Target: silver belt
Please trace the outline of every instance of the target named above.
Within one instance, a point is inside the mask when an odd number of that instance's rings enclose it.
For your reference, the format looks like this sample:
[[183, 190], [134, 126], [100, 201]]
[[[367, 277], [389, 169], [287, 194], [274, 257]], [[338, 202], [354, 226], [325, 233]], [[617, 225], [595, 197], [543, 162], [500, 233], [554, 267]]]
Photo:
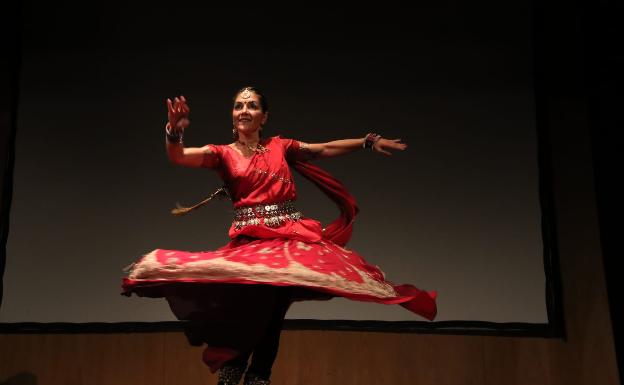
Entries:
[[297, 221], [304, 215], [295, 208], [294, 201], [289, 200], [283, 202], [240, 207], [235, 209], [234, 225], [237, 230], [245, 226], [252, 225], [258, 225], [263, 224], [270, 227], [277, 227], [289, 220]]

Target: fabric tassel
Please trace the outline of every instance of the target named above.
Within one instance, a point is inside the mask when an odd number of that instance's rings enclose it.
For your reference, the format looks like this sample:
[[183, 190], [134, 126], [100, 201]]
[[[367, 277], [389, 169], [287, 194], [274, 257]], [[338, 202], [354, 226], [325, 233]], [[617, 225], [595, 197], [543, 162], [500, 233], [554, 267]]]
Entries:
[[192, 206], [188, 207], [183, 207], [176, 203], [176, 208], [172, 209], [171, 212], [174, 215], [179, 216], [184, 215], [206, 204], [215, 198], [224, 198], [231, 199], [229, 192], [226, 186], [222, 186], [211, 194], [208, 198]]

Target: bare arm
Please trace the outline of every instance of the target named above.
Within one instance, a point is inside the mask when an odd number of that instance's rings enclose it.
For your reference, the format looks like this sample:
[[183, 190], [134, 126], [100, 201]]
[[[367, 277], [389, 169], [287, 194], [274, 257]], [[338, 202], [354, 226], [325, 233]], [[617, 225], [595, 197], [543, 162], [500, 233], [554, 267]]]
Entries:
[[182, 143], [173, 143], [167, 140], [166, 141], [166, 149], [168, 157], [171, 162], [182, 166], [191, 167], [201, 167], [204, 161], [204, 156], [216, 156], [209, 145], [201, 147], [191, 147], [185, 148]]
[[216, 156], [209, 145], [200, 148], [190, 147], [185, 149], [182, 139], [185, 130], [190, 123], [188, 118], [190, 111], [189, 107], [184, 96], [174, 98], [173, 102], [167, 98], [168, 118], [168, 122], [165, 127], [168, 134], [166, 141], [166, 150], [169, 160], [173, 163], [188, 167], [202, 167], [205, 156]]
[[[324, 158], [333, 157], [350, 153], [354, 151], [363, 149], [365, 138], [358, 139], [346, 139], [338, 140], [322, 143], [301, 144], [301, 149], [303, 153], [308, 152], [308, 158]], [[388, 156], [392, 155], [390, 151], [395, 150], [403, 151], [407, 148], [406, 144], [401, 142], [401, 139], [389, 139], [381, 138], [372, 147], [373, 151], [381, 153]]]

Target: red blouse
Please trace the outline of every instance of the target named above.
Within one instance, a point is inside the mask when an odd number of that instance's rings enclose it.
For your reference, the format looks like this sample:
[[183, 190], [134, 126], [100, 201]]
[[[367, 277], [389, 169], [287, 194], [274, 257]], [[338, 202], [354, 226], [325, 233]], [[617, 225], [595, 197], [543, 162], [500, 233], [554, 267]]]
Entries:
[[[225, 183], [230, 193], [235, 208], [282, 202], [289, 200], [296, 200], [297, 196], [293, 178], [287, 159], [295, 159], [300, 147], [300, 142], [292, 139], [286, 139], [276, 136], [261, 140], [260, 144], [265, 147], [268, 151], [262, 153], [258, 152], [246, 158], [228, 145], [210, 145], [212, 154], [205, 154], [202, 166], [216, 171]], [[239, 229], [232, 225], [229, 231], [229, 236], [233, 239], [240, 235], [245, 235], [257, 238], [286, 238], [297, 239], [309, 242], [318, 242], [322, 237], [322, 225], [318, 221], [308, 218], [303, 218], [297, 221], [289, 221], [278, 227], [270, 227], [263, 224], [245, 226]]]

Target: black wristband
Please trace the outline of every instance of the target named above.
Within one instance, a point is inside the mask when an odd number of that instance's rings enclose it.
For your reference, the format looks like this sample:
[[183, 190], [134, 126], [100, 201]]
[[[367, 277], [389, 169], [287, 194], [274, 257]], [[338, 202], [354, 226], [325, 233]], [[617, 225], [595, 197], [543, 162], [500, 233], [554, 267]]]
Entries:
[[363, 148], [366, 149], [372, 149], [374, 145], [381, 137], [379, 134], [372, 133], [368, 133], [365, 138], [365, 140], [363, 144]]
[[166, 138], [168, 142], [172, 143], [176, 143], [180, 144], [183, 143], [183, 131], [181, 131], [171, 132], [167, 127], [166, 130]]

